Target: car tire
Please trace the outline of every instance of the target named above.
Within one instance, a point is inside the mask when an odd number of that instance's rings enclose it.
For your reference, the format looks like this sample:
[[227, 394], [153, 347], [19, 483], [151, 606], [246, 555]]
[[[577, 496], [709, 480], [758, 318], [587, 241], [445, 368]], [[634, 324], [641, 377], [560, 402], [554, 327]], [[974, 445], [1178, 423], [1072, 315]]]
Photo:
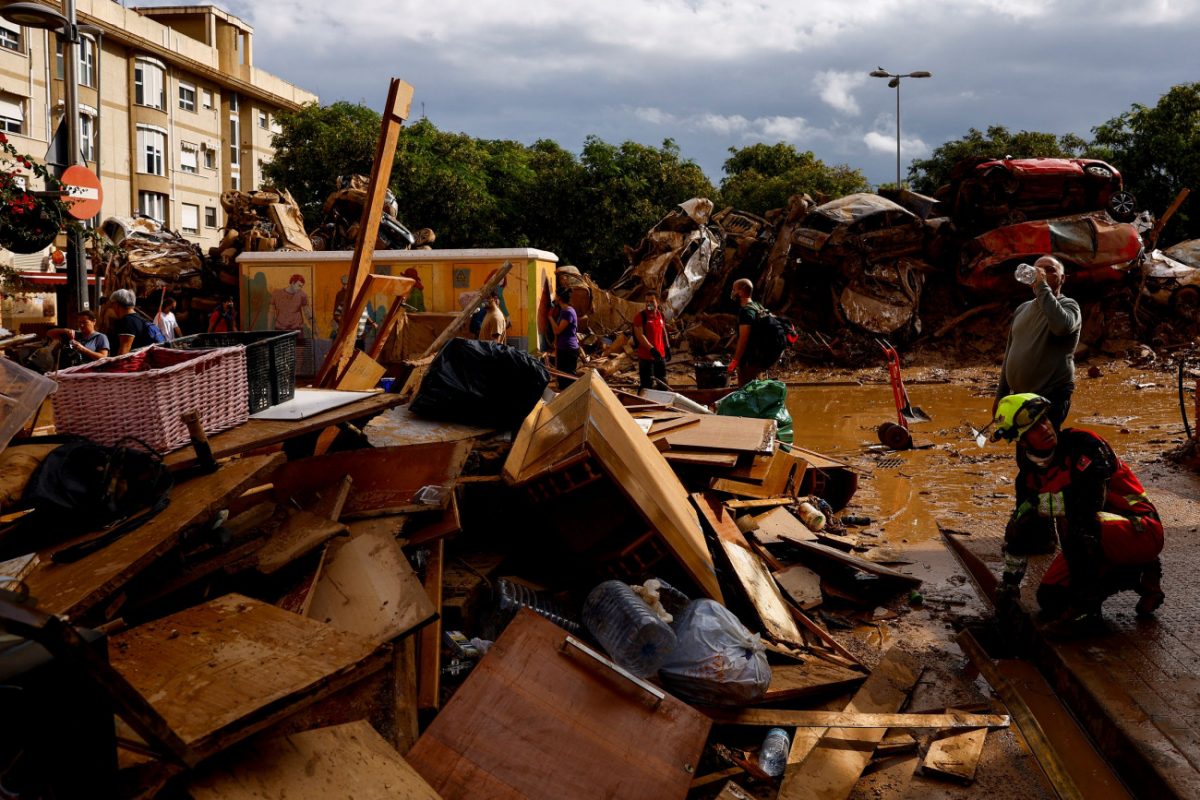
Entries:
[[1132, 193], [1122, 190], [1111, 195], [1107, 204], [1107, 209], [1110, 215], [1118, 222], [1130, 222], [1137, 217], [1136, 200]]
[[1108, 167], [1094, 164], [1087, 167], [1085, 170], [1088, 175], [1102, 180], [1111, 180], [1113, 177], [1113, 172]]
[[1173, 312], [1189, 319], [1195, 319], [1200, 311], [1200, 287], [1192, 286], [1185, 286], [1177, 289], [1170, 295], [1169, 305]]
[[877, 427], [877, 434], [881, 444], [893, 450], [907, 450], [912, 448], [913, 444], [910, 432], [899, 424], [891, 422], [886, 422]]

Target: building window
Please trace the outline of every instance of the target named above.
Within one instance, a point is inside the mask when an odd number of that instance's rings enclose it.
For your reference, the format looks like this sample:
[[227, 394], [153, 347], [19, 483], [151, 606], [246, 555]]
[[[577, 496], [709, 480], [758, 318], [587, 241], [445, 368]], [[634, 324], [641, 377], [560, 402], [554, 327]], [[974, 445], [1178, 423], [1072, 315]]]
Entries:
[[[78, 56], [77, 77], [79, 84], [90, 88], [95, 88], [95, 42], [86, 36], [81, 36], [77, 56]], [[55, 70], [55, 77], [60, 80], [64, 80], [64, 42], [56, 33]]]
[[229, 106], [231, 112], [236, 112], [240, 110], [239, 95], [235, 92], [230, 92], [229, 97]]
[[185, 203], [181, 205], [181, 215], [180, 228], [183, 233], [188, 234], [198, 234], [199, 230], [199, 206], [194, 204], [189, 204]]
[[240, 121], [236, 115], [231, 115], [230, 120], [230, 162], [231, 166], [236, 166], [240, 165]]
[[216, 152], [211, 146], [202, 145], [204, 165], [206, 169], [216, 169]]
[[0, 131], [7, 133], [23, 134], [23, 100], [17, 96], [0, 93]]
[[218, 222], [217, 209], [214, 207], [206, 206], [204, 210], [205, 227], [210, 228], [218, 228]]
[[165, 213], [167, 201], [167, 196], [163, 194], [154, 192], [140, 191], [138, 196], [140, 213], [155, 220], [161, 224], [165, 224], [166, 220]]
[[81, 111], [80, 118], [80, 148], [85, 161], [95, 161], [95, 116], [91, 114]]
[[135, 62], [135, 100], [136, 104], [158, 109], [164, 109], [164, 68], [160, 62], [145, 58], [137, 58]]
[[186, 142], [181, 142], [180, 169], [185, 172], [194, 174], [198, 172], [198, 149], [197, 145]]
[[165, 175], [164, 166], [164, 154], [166, 147], [166, 132], [161, 129], [143, 125], [137, 127], [138, 171], [142, 173], [161, 176]]
[[205, 109], [212, 109], [214, 106], [214, 96], [212, 91], [207, 89], [201, 90], [202, 100], [202, 107]]
[[12, 50], [20, 53], [22, 49], [21, 42], [21, 27], [5, 19], [0, 18], [0, 47]]
[[196, 109], [196, 87], [190, 84], [181, 82], [179, 85], [179, 107], [184, 110], [194, 112]]
[[261, 129], [269, 129], [268, 117], [267, 113], [263, 111], [258, 111], [258, 124]]
[[231, 188], [235, 191], [240, 190], [240, 177], [237, 175], [231, 175]]

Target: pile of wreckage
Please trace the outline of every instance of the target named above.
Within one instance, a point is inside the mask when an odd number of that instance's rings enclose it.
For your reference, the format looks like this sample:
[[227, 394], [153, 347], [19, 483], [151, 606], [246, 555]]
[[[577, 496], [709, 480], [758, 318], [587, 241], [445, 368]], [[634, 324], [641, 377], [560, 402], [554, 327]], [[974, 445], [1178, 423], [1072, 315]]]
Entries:
[[[457, 351], [473, 350], [472, 358], [525, 359], [521, 393], [534, 399], [506, 423], [483, 427], [475, 414], [419, 416], [428, 375], [408, 406], [402, 393], [355, 393], [308, 417], [255, 418], [162, 457], [174, 480], [168, 503], [131, 530], [90, 531], [59, 542], [15, 529], [25, 514], [23, 486], [60, 444], [18, 439], [0, 453], [3, 507], [0, 663], [17, 724], [1, 737], [6, 789], [24, 796], [193, 797], [647, 798], [766, 797], [847, 797], [872, 762], [918, 752], [924, 774], [971, 782], [988, 731], [1009, 725], [993, 708], [908, 710], [923, 667], [898, 645], [869, 667], [828, 632], [822, 613], [865, 613], [914, 598], [921, 579], [897, 570], [870, 530], [842, 525], [836, 516], [856, 492], [856, 474], [843, 463], [778, 440], [777, 420], [706, 414], [675, 396], [650, 399], [611, 388], [592, 370], [557, 395], [546, 390], [550, 375], [534, 358], [491, 344], [452, 340], [428, 368], [434, 376]], [[296, 402], [327, 403], [338, 391], [297, 389]]]
[[[854, 194], [818, 205], [806, 194], [763, 217], [729, 208], [716, 212], [708, 199], [690, 199], [657, 223], [636, 247], [626, 247], [627, 271], [605, 291], [590, 282], [578, 300], [589, 311], [588, 330], [603, 338], [602, 367], [611, 377], [630, 366], [614, 362], [613, 338], [627, 331], [646, 291], [662, 292], [664, 313], [674, 324], [675, 339], [695, 356], [731, 351], [736, 334], [729, 297], [732, 282], [745, 277], [755, 284], [755, 298], [775, 312], [791, 317], [808, 336], [798, 346], [799, 355], [853, 361], [864, 354], [875, 357], [874, 337], [909, 343], [951, 334], [970, 337], [984, 352], [1003, 345], [988, 313], [1016, 304], [1028, 290], [1012, 278], [1016, 265], [1052, 253], [1065, 263], [1070, 293], [1081, 300], [1086, 316], [1084, 344], [1120, 354], [1141, 341], [1163, 344], [1192, 338], [1200, 319], [1200, 262], [1193, 242], [1156, 251], [1158, 235], [1187, 192], [1156, 222], [1149, 213], [1135, 214], [1135, 199], [1124, 190], [1118, 170], [1100, 161], [1086, 159], [965, 159], [934, 198], [903, 189]], [[616, 342], [616, 361], [631, 342]]]
[[[107, 218], [99, 228], [103, 238], [93, 241], [91, 259], [105, 279], [106, 292], [127, 288], [141, 298], [155, 298], [154, 309], [163, 291], [177, 299], [177, 315], [186, 333], [203, 330], [188, 320], [203, 322], [224, 297], [239, 295], [238, 258], [243, 252], [353, 250], [367, 194], [366, 176], [338, 176], [335, 189], [327, 198], [322, 209], [322, 221], [309, 233], [299, 206], [288, 190], [270, 187], [248, 192], [233, 190], [222, 193], [220, 200], [226, 218], [221, 241], [205, 254], [199, 246], [147, 216]], [[381, 216], [377, 249], [429, 249], [436, 237], [428, 227], [412, 233], [395, 218], [399, 209], [390, 190]]]

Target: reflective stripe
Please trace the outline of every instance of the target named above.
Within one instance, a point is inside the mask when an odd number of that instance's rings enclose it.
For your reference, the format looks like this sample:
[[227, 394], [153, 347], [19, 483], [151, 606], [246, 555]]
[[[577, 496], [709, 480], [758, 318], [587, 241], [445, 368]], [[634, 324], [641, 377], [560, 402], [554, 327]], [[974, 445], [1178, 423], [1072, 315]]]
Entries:
[[1038, 512], [1039, 516], [1050, 518], [1053, 517], [1061, 517], [1065, 516], [1065, 505], [1062, 491], [1052, 493], [1043, 493], [1038, 495]]
[[1101, 511], [1096, 514], [1097, 521], [1103, 522], [1111, 522], [1124, 521], [1131, 518], [1109, 512]]

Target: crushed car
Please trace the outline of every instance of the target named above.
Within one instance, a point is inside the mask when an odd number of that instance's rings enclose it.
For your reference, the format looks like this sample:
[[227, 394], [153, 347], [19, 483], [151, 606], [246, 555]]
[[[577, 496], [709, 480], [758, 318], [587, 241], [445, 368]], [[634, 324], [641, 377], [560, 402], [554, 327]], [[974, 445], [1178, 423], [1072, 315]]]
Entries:
[[1136, 215], [1136, 201], [1133, 195], [1124, 189], [1122, 177], [1115, 167], [1103, 161], [1092, 159], [1042, 158], [1005, 158], [1001, 159], [966, 159], [954, 168], [949, 184], [938, 190], [938, 198], [951, 206], [956, 224], [969, 233], [977, 233], [991, 228], [1011, 225], [1030, 220], [1044, 219], [1095, 211], [1105, 211], [1117, 222], [1131, 222]]
[[875, 194], [857, 193], [818, 206], [808, 213], [792, 233], [793, 254], [798, 255], [802, 262], [843, 270], [847, 278], [853, 278], [868, 265], [920, 253], [925, 243], [925, 224], [917, 215], [893, 201]]
[[1028, 290], [1013, 278], [1016, 266], [1047, 254], [1057, 257], [1064, 265], [1071, 286], [1088, 287], [1119, 281], [1123, 275], [1122, 269], [1142, 253], [1142, 242], [1135, 227], [1127, 223], [1113, 222], [1103, 213], [1078, 215], [1054, 219], [1032, 221], [998, 228], [967, 241], [960, 254], [959, 284], [971, 292], [1012, 295]]
[[920, 333], [921, 325], [917, 314], [928, 265], [919, 259], [902, 258], [889, 262], [869, 266], [860, 274], [851, 279], [842, 289], [838, 297], [839, 311], [846, 321], [870, 333], [901, 339], [909, 332]]
[[1142, 294], [1151, 301], [1170, 308], [1177, 314], [1195, 321], [1200, 315], [1200, 267], [1185, 263], [1169, 255], [1174, 248], [1165, 251], [1155, 250], [1145, 254], [1140, 263], [1143, 277]]

